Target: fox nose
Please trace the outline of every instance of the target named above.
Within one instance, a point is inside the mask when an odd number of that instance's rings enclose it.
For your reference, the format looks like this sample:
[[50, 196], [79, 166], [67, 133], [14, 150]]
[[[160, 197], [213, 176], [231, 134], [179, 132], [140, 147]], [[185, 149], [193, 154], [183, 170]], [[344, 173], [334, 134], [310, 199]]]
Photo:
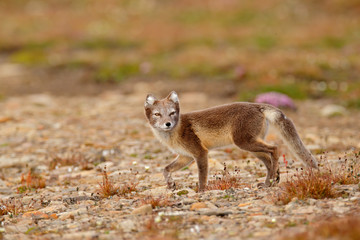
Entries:
[[168, 127], [169, 127], [171, 126], [171, 122], [166, 122], [166, 124], [164, 124]]

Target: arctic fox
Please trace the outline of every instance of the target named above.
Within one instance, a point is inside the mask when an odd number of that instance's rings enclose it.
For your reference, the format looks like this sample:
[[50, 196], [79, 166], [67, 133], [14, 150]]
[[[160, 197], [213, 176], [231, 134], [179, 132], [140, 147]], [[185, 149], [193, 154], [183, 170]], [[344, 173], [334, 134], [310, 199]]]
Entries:
[[263, 141], [267, 133], [269, 124], [275, 127], [286, 144], [297, 159], [301, 160], [307, 165], [314, 168], [318, 167], [316, 159], [305, 147], [298, 134], [292, 121], [284, 115], [282, 111], [270, 105], [244, 102], [237, 102], [205, 109], [188, 113], [180, 114], [179, 98], [176, 92], [172, 91], [166, 98], [159, 100], [151, 94], [147, 95], [145, 103], [145, 114], [154, 134], [158, 139], [161, 142], [178, 155], [174, 161], [164, 168], [164, 174], [165, 179], [169, 188], [175, 188], [175, 184], [171, 177], [171, 173], [185, 167], [194, 161], [197, 163], [199, 175], [199, 191], [204, 191], [206, 188], [208, 173], [208, 151], [214, 148], [234, 144], [239, 148], [250, 152], [264, 163], [267, 169], [267, 174], [264, 186], [268, 187], [280, 181], [278, 161], [279, 155], [277, 147], [268, 144]]

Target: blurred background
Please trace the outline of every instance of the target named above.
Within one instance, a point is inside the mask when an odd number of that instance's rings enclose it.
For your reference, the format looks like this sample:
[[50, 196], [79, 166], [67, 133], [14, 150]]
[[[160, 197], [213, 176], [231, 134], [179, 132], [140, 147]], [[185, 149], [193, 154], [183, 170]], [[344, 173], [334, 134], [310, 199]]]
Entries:
[[284, 93], [295, 99], [308, 99], [329, 98], [347, 106], [360, 108], [360, 2], [356, 0], [269, 0], [265, 1], [243, 0], [206, 0], [200, 1], [148, 0], [0, 0], [0, 99], [11, 96], [44, 92], [57, 95], [94, 95], [110, 89], [129, 94], [140, 89], [144, 91], [166, 92], [170, 90], [203, 92], [221, 97], [230, 97], [237, 100], [253, 100], [258, 93], [276, 91]]

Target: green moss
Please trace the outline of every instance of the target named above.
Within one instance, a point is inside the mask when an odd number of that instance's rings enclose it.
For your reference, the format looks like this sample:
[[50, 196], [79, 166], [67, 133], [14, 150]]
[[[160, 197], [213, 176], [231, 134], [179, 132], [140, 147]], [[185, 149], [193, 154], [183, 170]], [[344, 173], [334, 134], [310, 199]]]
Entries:
[[204, 22], [209, 20], [210, 19], [211, 21], [211, 14], [208, 12], [201, 9], [191, 9], [193, 10], [184, 11], [180, 13], [177, 15], [175, 15], [173, 19], [178, 22], [188, 24], [194, 24]]
[[248, 24], [252, 22], [256, 17], [256, 12], [250, 9], [242, 9], [238, 11], [231, 15], [229, 19], [229, 23], [234, 24]]
[[338, 37], [330, 36], [326, 36], [328, 37], [323, 38], [320, 43], [323, 46], [329, 48], [339, 49], [345, 46], [346, 44], [346, 40], [342, 38]]
[[63, 67], [73, 69], [90, 69], [94, 67], [92, 63], [88, 61], [84, 60], [72, 59], [68, 59], [70, 60], [62, 64], [58, 65], [58, 67]]
[[114, 39], [100, 38], [97, 38], [93, 39], [87, 39], [78, 43], [77, 42], [77, 47], [86, 49], [90, 50], [103, 49], [130, 49], [139, 47], [141, 45], [139, 42], [124, 40], [126, 39]]
[[191, 64], [185, 65], [185, 64], [180, 67], [178, 66], [174, 66], [164, 65], [162, 69], [160, 70], [164, 73], [163, 74], [176, 79], [191, 78], [195, 77], [196, 78], [203, 78], [209, 80], [222, 78], [220, 79], [228, 79], [232, 77], [233, 73], [232, 69], [230, 68], [223, 67], [219, 66], [215, 66], [210, 63], [197, 63], [195, 64]]
[[347, 106], [347, 107], [360, 109], [360, 98], [356, 98], [354, 99], [348, 100], [346, 104]]
[[291, 84], [271, 85], [263, 87], [262, 86], [261, 92], [268, 92], [273, 91], [283, 93], [295, 99], [306, 99], [308, 95], [307, 93], [308, 89], [307, 90], [307, 85], [298, 83], [294, 83], [296, 84]]
[[0, 147], [5, 147], [9, 146], [9, 143], [2, 143], [1, 145], [0, 143]]
[[96, 71], [95, 75], [95, 79], [97, 82], [104, 83], [108, 83], [110, 82], [115, 83], [120, 82], [132, 76], [139, 74], [139, 64], [135, 63], [126, 63], [121, 65], [117, 66], [106, 65], [101, 67]]
[[144, 159], [149, 159], [149, 160], [154, 158], [149, 154], [146, 154], [144, 157]]
[[255, 36], [253, 40], [257, 48], [259, 48], [261, 50], [267, 50], [271, 49], [276, 46], [278, 42], [276, 38], [272, 36], [268, 35], [257, 35], [259, 36]]
[[33, 233], [38, 229], [35, 227], [30, 227], [25, 233], [25, 234], [29, 234]]
[[21, 50], [11, 55], [11, 61], [17, 63], [27, 65], [41, 65], [47, 63], [47, 58], [44, 52], [45, 51], [37, 50]]
[[187, 190], [180, 190], [182, 191], [178, 191], [177, 194], [179, 196], [185, 195], [189, 193]]
[[289, 222], [284, 226], [289, 227], [296, 227], [297, 225], [297, 223], [295, 222]]
[[308, 97], [310, 90], [308, 86], [308, 85], [301, 83], [296, 83], [292, 84], [287, 84], [271, 85], [261, 86], [256, 88], [252, 90], [247, 89], [246, 91], [242, 92], [240, 92], [239, 96], [239, 100], [242, 101], [253, 101], [257, 95], [261, 93], [272, 92], [277, 92], [285, 94], [294, 99], [305, 99]]

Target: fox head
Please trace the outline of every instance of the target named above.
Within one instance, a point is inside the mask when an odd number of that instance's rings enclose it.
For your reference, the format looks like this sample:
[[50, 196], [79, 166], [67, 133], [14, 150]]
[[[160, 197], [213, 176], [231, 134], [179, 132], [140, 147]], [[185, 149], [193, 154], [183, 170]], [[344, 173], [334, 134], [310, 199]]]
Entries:
[[152, 94], [148, 94], [145, 101], [145, 114], [151, 126], [155, 129], [159, 131], [171, 131], [177, 124], [179, 120], [180, 114], [179, 100], [176, 92], [172, 91], [166, 98], [159, 100], [156, 99]]

